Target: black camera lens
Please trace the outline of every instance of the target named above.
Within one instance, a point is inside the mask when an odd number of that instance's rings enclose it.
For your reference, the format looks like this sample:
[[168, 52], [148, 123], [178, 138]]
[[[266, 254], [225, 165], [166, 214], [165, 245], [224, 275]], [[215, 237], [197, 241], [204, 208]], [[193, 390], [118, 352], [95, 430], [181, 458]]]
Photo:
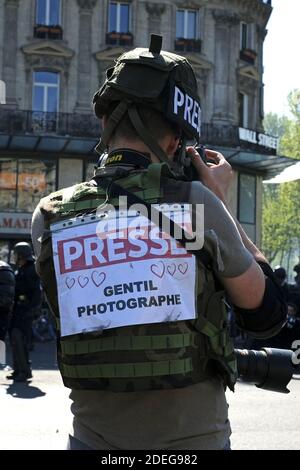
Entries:
[[258, 351], [252, 350], [246, 350], [235, 349], [239, 377], [244, 381], [255, 384], [257, 387], [262, 389], [284, 393], [289, 393], [287, 385], [293, 376], [294, 373], [299, 373], [299, 365], [298, 367], [293, 364], [293, 351], [284, 349], [268, 348], [264, 348]]

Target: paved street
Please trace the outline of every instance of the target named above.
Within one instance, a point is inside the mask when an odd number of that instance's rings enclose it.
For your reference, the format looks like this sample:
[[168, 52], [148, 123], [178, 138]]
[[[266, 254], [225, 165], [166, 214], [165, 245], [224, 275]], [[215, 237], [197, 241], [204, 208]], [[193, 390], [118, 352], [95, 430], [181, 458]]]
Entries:
[[[0, 449], [10, 450], [15, 449], [29, 449], [33, 450], [48, 449], [64, 449], [66, 445], [69, 427], [71, 422], [70, 403], [68, 396], [69, 391], [63, 385], [57, 369], [55, 353], [55, 342], [51, 343], [36, 343], [35, 348], [31, 355], [33, 370], [33, 379], [27, 383], [14, 383], [5, 379], [9, 372], [0, 370], [0, 414], [1, 418], [0, 437]], [[11, 364], [9, 350], [8, 352], [8, 363]]]
[[227, 393], [227, 398], [230, 407], [229, 410], [233, 433], [231, 441], [233, 449], [300, 449], [300, 378], [299, 376], [290, 382], [289, 386], [290, 394], [284, 394], [262, 390], [254, 386], [241, 383], [239, 383], [234, 394], [230, 392]]
[[[33, 380], [27, 384], [18, 383], [14, 384], [6, 379], [7, 371], [0, 370], [0, 414], [1, 418], [0, 437], [0, 450], [25, 449], [37, 450], [42, 449], [65, 449], [68, 431], [71, 422], [70, 403], [68, 396], [69, 391], [63, 387], [59, 374], [56, 368], [54, 343], [37, 343], [32, 356], [34, 375]], [[290, 386], [291, 393], [287, 395], [260, 390], [253, 386], [239, 383], [235, 393], [228, 392], [227, 396], [230, 406], [230, 415], [233, 429], [232, 444], [233, 449], [300, 449], [300, 377], [291, 381]]]

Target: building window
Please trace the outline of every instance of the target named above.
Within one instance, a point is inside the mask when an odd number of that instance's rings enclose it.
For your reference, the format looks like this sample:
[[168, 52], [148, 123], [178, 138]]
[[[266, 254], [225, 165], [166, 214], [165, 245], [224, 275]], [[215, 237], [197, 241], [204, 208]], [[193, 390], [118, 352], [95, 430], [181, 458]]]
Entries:
[[37, 0], [36, 5], [36, 23], [34, 27], [34, 37], [41, 39], [62, 39], [62, 32], [60, 14], [60, 0]]
[[109, 23], [108, 32], [127, 33], [130, 31], [130, 6], [128, 3], [118, 2], [109, 2]]
[[131, 28], [130, 7], [129, 3], [112, 1], [109, 2], [108, 23], [108, 31], [106, 37], [106, 43], [109, 45], [131, 46], [133, 43], [133, 36], [131, 32], [130, 33]]
[[245, 22], [241, 22], [240, 27], [240, 49], [242, 50], [248, 48], [248, 26]]
[[59, 73], [44, 71], [34, 72], [33, 89], [33, 101], [32, 105], [33, 113], [33, 127], [34, 131], [55, 132], [56, 129], [58, 116], [57, 117], [59, 98]]
[[201, 42], [199, 38], [198, 25], [198, 11], [196, 10], [178, 9], [176, 13], [176, 31], [175, 50], [182, 51], [201, 52]]
[[45, 196], [51, 192], [56, 190], [56, 161], [50, 161], [10, 158], [0, 157], [0, 188], [1, 211], [22, 212], [33, 212], [41, 197]]
[[265, 118], [264, 117], [264, 86], [265, 85], [261, 84], [259, 90], [259, 114], [261, 119]]
[[44, 71], [34, 72], [33, 111], [54, 112], [58, 112], [59, 84], [59, 73]]
[[176, 15], [176, 38], [193, 39], [197, 39], [197, 10], [177, 10]]
[[244, 128], [248, 128], [249, 122], [249, 118], [248, 120], [249, 114], [249, 96], [243, 93], [239, 93], [238, 99], [239, 113], [239, 126]]
[[254, 25], [245, 23], [246, 22], [241, 22], [240, 25], [240, 59], [249, 63], [253, 65], [258, 54], [254, 51]]
[[36, 25], [60, 25], [60, 0], [36, 0]]
[[255, 242], [256, 238], [256, 177], [253, 175], [239, 173], [239, 178], [238, 206], [238, 219], [241, 224], [250, 238]]

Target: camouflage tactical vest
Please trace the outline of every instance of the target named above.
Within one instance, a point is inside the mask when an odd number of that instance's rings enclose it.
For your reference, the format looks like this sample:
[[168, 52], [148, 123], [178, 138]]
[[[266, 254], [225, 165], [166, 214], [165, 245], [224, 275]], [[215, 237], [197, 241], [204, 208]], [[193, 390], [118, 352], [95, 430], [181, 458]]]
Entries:
[[[152, 390], [184, 387], [200, 382], [217, 375], [221, 376], [225, 384], [233, 390], [237, 375], [235, 357], [227, 325], [227, 314], [223, 290], [217, 290], [212, 270], [197, 258], [197, 308], [198, 316], [195, 320], [160, 323], [110, 329], [95, 333], [87, 333], [58, 338], [58, 363], [65, 387], [77, 389], [103, 389], [118, 392], [127, 392], [139, 390]], [[36, 264], [52, 311], [55, 316], [59, 334], [59, 313], [56, 282], [52, 253], [51, 234], [49, 228], [52, 223], [94, 210], [106, 200], [105, 191], [91, 182], [86, 182], [52, 194], [40, 202], [45, 221], [45, 231], [43, 236], [41, 253]], [[140, 171], [118, 180], [118, 184], [149, 203], [176, 202], [189, 202], [190, 183], [170, 179], [166, 164], [151, 164], [147, 170]], [[112, 198], [107, 202], [117, 205], [117, 200]]]

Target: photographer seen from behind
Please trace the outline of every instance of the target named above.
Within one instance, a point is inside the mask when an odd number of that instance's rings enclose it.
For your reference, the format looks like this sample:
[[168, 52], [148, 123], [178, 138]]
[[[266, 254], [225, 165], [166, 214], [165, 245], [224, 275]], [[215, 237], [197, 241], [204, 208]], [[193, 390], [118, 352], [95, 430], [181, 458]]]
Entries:
[[[69, 445], [71, 449], [229, 449], [231, 432], [225, 395], [226, 386], [233, 390], [237, 375], [235, 356], [226, 324], [227, 312], [225, 295], [233, 305], [239, 325], [254, 336], [265, 337], [279, 331], [285, 320], [285, 311], [279, 289], [274, 281], [272, 271], [263, 256], [226, 209], [225, 200], [232, 173], [230, 166], [221, 154], [207, 149], [206, 155], [215, 162], [207, 167], [192, 146], [187, 149], [199, 176], [199, 181], [186, 182], [183, 171], [187, 139], [199, 141], [200, 125], [200, 105], [195, 74], [188, 61], [183, 57], [161, 50], [161, 38], [153, 35], [149, 50], [138, 48], [122, 55], [107, 73], [106, 81], [94, 97], [95, 114], [101, 119], [104, 127], [97, 150], [104, 153], [92, 180], [57, 192], [41, 200], [33, 216], [32, 236], [37, 259], [36, 266], [59, 329], [58, 362], [65, 386], [71, 389], [73, 427]], [[121, 220], [123, 213], [104, 212], [108, 206], [118, 208], [120, 196], [128, 196], [128, 203], [177, 203], [178, 210], [184, 212], [183, 203], [193, 204], [191, 222], [204, 206], [204, 248], [199, 247], [190, 253], [181, 245], [159, 238], [157, 228], [150, 229], [156, 236], [153, 240], [142, 236], [145, 222], [136, 225], [133, 231], [122, 229], [123, 237], [118, 233], [117, 240], [108, 236], [109, 220]], [[90, 229], [94, 222], [84, 214], [95, 214], [98, 207], [99, 219], [108, 219], [106, 229]]]

